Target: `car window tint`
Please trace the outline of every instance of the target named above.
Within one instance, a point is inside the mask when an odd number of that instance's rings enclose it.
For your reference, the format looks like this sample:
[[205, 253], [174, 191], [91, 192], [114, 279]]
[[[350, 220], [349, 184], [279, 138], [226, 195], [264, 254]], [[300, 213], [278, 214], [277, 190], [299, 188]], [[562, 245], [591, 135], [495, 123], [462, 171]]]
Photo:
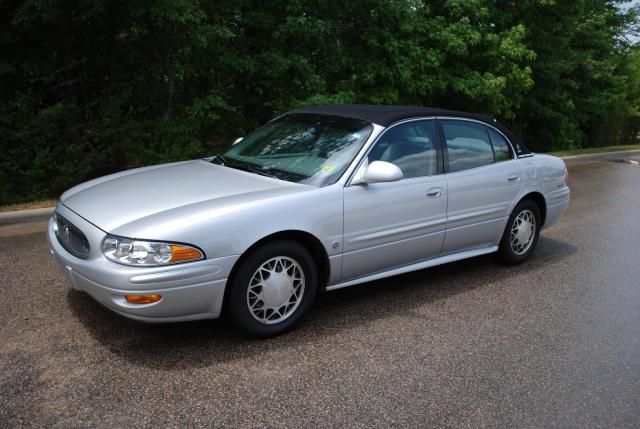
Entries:
[[224, 153], [224, 164], [230, 168], [242, 169], [261, 174], [274, 176], [283, 180], [320, 187], [335, 183], [349, 166], [355, 156], [367, 140], [373, 129], [371, 124], [363, 120], [328, 115], [300, 114], [285, 114], [254, 131]]
[[492, 142], [495, 155], [496, 162], [508, 160], [514, 158], [510, 147], [504, 136], [492, 128], [488, 127], [490, 137]]
[[408, 178], [435, 175], [437, 171], [437, 157], [432, 120], [414, 121], [395, 126], [384, 133], [369, 154], [368, 159], [369, 163], [377, 160], [389, 162], [396, 165], [402, 170], [404, 178]]
[[494, 162], [494, 156], [492, 148], [485, 126], [475, 122], [455, 120], [441, 120], [447, 145], [449, 165], [449, 172], [455, 172], [470, 169], [490, 164]]

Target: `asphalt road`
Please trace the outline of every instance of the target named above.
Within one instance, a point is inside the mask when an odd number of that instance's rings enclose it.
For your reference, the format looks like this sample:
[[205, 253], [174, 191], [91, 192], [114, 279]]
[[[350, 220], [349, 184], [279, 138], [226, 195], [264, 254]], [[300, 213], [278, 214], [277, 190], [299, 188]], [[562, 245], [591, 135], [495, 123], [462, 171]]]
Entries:
[[607, 161], [605, 156], [569, 160], [572, 205], [559, 224], [543, 232], [534, 256], [524, 265], [508, 268], [485, 256], [322, 295], [302, 328], [273, 340], [257, 341], [243, 339], [222, 320], [154, 326], [127, 321], [102, 308], [84, 293], [74, 291], [53, 266], [40, 225], [0, 229], [0, 427], [301, 427], [582, 427], [640, 427], [640, 166]]

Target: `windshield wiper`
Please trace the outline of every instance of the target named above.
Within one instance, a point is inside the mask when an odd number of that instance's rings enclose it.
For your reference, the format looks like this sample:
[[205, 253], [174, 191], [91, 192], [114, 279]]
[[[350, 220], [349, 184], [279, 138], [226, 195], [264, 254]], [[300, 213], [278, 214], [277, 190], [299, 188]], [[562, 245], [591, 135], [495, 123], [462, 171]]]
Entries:
[[280, 177], [265, 167], [260, 167], [254, 166], [247, 164], [239, 166], [233, 165], [231, 165], [232, 168], [236, 168], [262, 175], [268, 177], [279, 179], [280, 179]]
[[224, 163], [222, 165], [227, 167], [244, 171], [259, 174], [268, 177], [280, 179], [280, 177], [274, 173], [273, 173], [268, 169], [264, 167], [260, 167], [256, 166], [246, 163], [240, 163], [235, 161], [231, 162], [225, 158], [221, 158], [220, 161]]
[[213, 162], [214, 162], [220, 165], [227, 165], [228, 163], [227, 159], [222, 155], [220, 154], [218, 154], [214, 156], [214, 158], [210, 161]]
[[269, 177], [278, 179], [282, 178], [277, 174], [272, 172], [270, 168], [257, 166], [247, 163], [243, 163], [235, 161], [231, 161], [226, 158], [221, 154], [217, 154], [211, 161], [219, 165], [225, 166], [231, 168], [254, 173]]

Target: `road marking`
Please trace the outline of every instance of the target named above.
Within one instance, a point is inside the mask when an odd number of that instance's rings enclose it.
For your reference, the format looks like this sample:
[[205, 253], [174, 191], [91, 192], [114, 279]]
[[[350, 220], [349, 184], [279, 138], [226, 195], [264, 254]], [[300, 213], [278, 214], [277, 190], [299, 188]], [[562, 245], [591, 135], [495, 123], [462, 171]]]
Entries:
[[634, 165], [640, 165], [640, 161], [631, 159], [613, 159], [612, 162], [621, 163], [626, 163]]

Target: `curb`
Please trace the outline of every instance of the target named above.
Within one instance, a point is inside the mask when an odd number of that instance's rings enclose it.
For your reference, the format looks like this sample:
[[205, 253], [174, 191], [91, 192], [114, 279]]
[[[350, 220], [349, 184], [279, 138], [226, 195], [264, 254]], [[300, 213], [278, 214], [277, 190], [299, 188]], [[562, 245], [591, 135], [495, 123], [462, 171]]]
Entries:
[[615, 156], [619, 154], [623, 155], [626, 154], [640, 153], [640, 149], [636, 149], [632, 150], [617, 151], [603, 152], [589, 154], [575, 155], [563, 156], [559, 157], [564, 160], [581, 159], [585, 159], [594, 158], [605, 156]]
[[22, 223], [29, 223], [46, 221], [50, 218], [56, 207], [46, 207], [43, 208], [20, 210], [5, 212], [0, 213], [0, 226]]

